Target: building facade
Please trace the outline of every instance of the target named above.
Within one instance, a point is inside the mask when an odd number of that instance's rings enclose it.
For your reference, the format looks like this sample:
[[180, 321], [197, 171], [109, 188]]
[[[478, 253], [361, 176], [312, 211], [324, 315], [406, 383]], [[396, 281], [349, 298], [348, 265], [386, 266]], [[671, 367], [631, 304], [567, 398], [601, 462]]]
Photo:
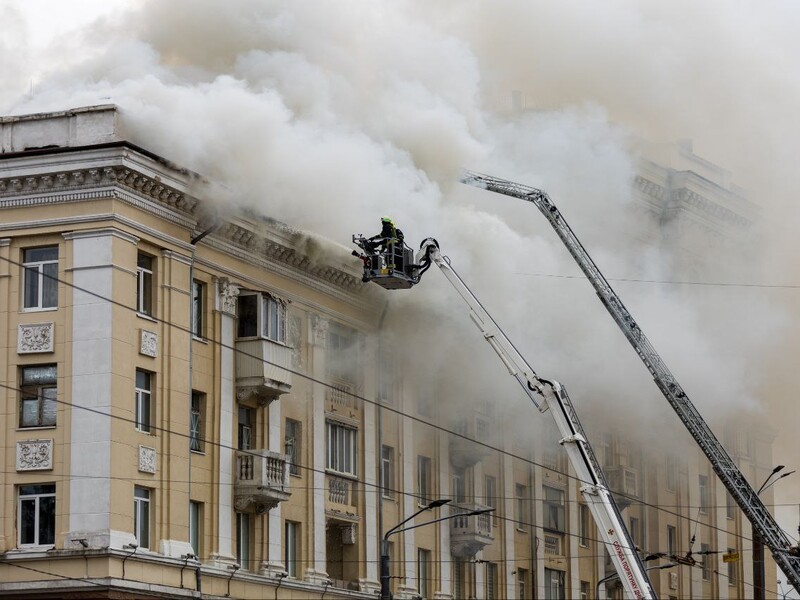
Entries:
[[[232, 216], [223, 223], [208, 222], [196, 192], [203, 179], [128, 141], [113, 105], [0, 119], [0, 366], [3, 370], [0, 439], [5, 467], [0, 474], [0, 595], [107, 597], [375, 598], [379, 589], [379, 558], [383, 533], [439, 497], [452, 501], [435, 512], [424, 511], [412, 524], [469, 510], [494, 508], [492, 515], [455, 518], [393, 535], [388, 543], [394, 598], [593, 598], [596, 592], [622, 597], [613, 581], [599, 585], [612, 572], [572, 471], [554, 436], [504, 436], [505, 415], [491, 402], [470, 403], [456, 418], [438, 413], [435, 392], [412, 383], [380, 334], [380, 304], [361, 283], [357, 264], [333, 255], [325, 265], [304, 256], [298, 235], [267, 220]], [[663, 456], [615, 432], [593, 441], [637, 544], [646, 552], [686, 553], [692, 530], [698, 534], [694, 548], [742, 555], [740, 562], [723, 562], [722, 554], [701, 554], [697, 564], [656, 572], [654, 584], [661, 597], [748, 597], [754, 577], [748, 563], [752, 534], [701, 455]], [[653, 168], [636, 182], [651, 210], [675, 210], [677, 171]], [[770, 438], [748, 435], [729, 445], [753, 482], [770, 473]], [[725, 187], [717, 184], [717, 197], [696, 189], [698, 217], [711, 219]]]

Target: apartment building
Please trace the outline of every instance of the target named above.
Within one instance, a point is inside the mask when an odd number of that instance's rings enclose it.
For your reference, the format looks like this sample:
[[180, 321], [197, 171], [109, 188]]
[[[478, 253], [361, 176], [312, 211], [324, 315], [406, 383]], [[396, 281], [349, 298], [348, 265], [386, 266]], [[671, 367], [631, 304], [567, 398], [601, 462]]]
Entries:
[[[470, 510], [494, 508], [492, 515], [458, 517], [406, 531], [389, 539], [394, 598], [589, 598], [611, 572], [573, 473], [552, 432], [534, 436], [505, 435], [503, 423], [512, 417], [490, 401], [470, 398], [457, 416], [441, 414], [434, 388], [421, 387], [405, 373], [378, 329], [382, 304], [361, 281], [357, 262], [333, 255], [324, 265], [305, 256], [299, 234], [266, 219], [233, 215], [223, 223], [209, 222], [197, 192], [204, 179], [129, 141], [115, 106], [0, 118], [0, 360], [3, 406], [0, 435], [4, 464], [0, 477], [0, 595], [109, 597], [376, 598], [379, 588], [380, 541], [385, 532], [438, 498], [450, 499], [449, 505], [419, 514], [409, 526]], [[747, 597], [752, 585], [749, 526], [729, 503], [701, 454], [665, 457], [614, 431], [593, 441], [637, 543], [644, 552], [686, 552], [691, 531], [698, 533], [694, 550], [736, 550], [744, 559], [727, 564], [720, 554], [704, 554], [700, 564], [656, 572], [654, 584], [661, 597]], [[720, 199], [701, 189], [692, 213], [675, 204], [693, 176], [653, 164], [636, 184], [649, 194], [648, 211], [669, 208], [676, 217], [710, 219]], [[754, 482], [770, 473], [770, 438], [738, 437], [732, 447]], [[611, 579], [600, 593], [622, 597]]]

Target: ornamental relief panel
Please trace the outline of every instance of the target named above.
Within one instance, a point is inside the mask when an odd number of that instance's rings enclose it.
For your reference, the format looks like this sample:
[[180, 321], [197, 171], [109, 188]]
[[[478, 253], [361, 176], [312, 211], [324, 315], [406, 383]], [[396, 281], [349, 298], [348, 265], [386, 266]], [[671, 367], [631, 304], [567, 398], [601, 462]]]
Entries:
[[18, 343], [17, 352], [20, 354], [45, 353], [54, 351], [54, 322], [49, 323], [31, 324], [22, 324], [18, 325]]
[[151, 473], [156, 473], [156, 450], [153, 448], [140, 445], [139, 448], [139, 462], [138, 469], [140, 472]]
[[37, 440], [26, 440], [17, 442], [16, 453], [16, 471], [25, 471], [48, 470], [53, 469], [53, 439], [39, 439]]
[[152, 357], [157, 357], [158, 345], [158, 333], [142, 329], [140, 331], [140, 354]]

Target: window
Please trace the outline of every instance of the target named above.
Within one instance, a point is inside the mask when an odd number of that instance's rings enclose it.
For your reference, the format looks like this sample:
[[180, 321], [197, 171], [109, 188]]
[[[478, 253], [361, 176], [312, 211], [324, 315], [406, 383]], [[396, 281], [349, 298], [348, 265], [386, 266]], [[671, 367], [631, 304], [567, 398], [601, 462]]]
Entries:
[[286, 571], [290, 577], [296, 578], [298, 573], [300, 530], [300, 523], [289, 521], [285, 521], [284, 561]]
[[630, 517], [630, 535], [632, 540], [635, 547], [641, 547], [640, 532], [640, 522], [639, 518], [635, 517]]
[[464, 468], [455, 468], [452, 477], [452, 493], [455, 502], [459, 502], [461, 503], [466, 502], [466, 473]]
[[579, 504], [579, 542], [582, 547], [589, 547], [590, 529], [590, 513], [588, 505], [584, 504]]
[[236, 555], [238, 563], [243, 570], [250, 570], [250, 550], [251, 528], [250, 515], [248, 514], [237, 512], [236, 515], [237, 554]]
[[708, 493], [708, 477], [704, 475], [699, 475], [699, 511], [704, 514], [708, 513], [709, 500]]
[[495, 510], [491, 513], [493, 525], [496, 525], [498, 517], [497, 510], [497, 500], [496, 479], [492, 476], [485, 476], [485, 483], [484, 502], [486, 505]]
[[206, 285], [202, 282], [193, 279], [192, 286], [192, 335], [198, 338], [203, 338], [205, 331], [205, 307]]
[[251, 293], [241, 293], [237, 299], [238, 337], [262, 337], [280, 343], [286, 343], [286, 303], [266, 293]]
[[393, 499], [395, 495], [394, 458], [394, 449], [389, 446], [383, 445], [381, 457], [381, 482], [382, 494], [384, 498]]
[[465, 582], [465, 565], [464, 560], [456, 557], [452, 557], [453, 573], [453, 598], [464, 598]]
[[710, 558], [708, 553], [709, 549], [708, 544], [702, 543], [701, 546], [701, 550], [700, 554], [702, 555], [701, 565], [702, 569], [702, 580], [711, 580], [711, 564]]
[[356, 429], [332, 422], [327, 421], [327, 457], [326, 468], [341, 473], [357, 476], [357, 436], [358, 432]]
[[726, 491], [726, 519], [733, 519], [735, 512], [735, 505], [731, 494]]
[[430, 587], [429, 583], [430, 571], [430, 551], [425, 549], [418, 549], [417, 563], [418, 585], [418, 591], [421, 596], [426, 599], [429, 598], [429, 591]]
[[205, 394], [196, 391], [192, 391], [191, 401], [190, 424], [190, 451], [203, 452], [205, 439], [204, 424], [204, 419], [206, 399]]
[[486, 563], [486, 600], [495, 600], [498, 598], [497, 591], [498, 586], [497, 575], [497, 563]]
[[285, 425], [284, 452], [289, 458], [289, 471], [291, 475], [300, 476], [300, 468], [299, 461], [301, 438], [301, 423], [292, 419], [286, 418]]
[[21, 428], [33, 427], [56, 426], [57, 394], [57, 365], [41, 365], [20, 368], [20, 419], [19, 423]]
[[332, 323], [328, 332], [327, 347], [327, 369], [329, 375], [340, 380], [351, 382], [355, 381], [355, 366], [357, 362], [356, 349], [356, 340], [355, 331], [347, 327]]
[[153, 258], [143, 253], [138, 253], [137, 260], [137, 312], [144, 315], [153, 316]]
[[565, 532], [564, 499], [564, 491], [557, 489], [544, 486], [544, 528], [554, 531]]
[[23, 308], [29, 310], [38, 310], [58, 307], [58, 246], [47, 247], [27, 249], [23, 251]]
[[152, 419], [152, 393], [151, 391], [152, 377], [151, 373], [136, 369], [136, 376], [135, 403], [135, 428], [140, 431], [150, 434]]
[[590, 600], [590, 583], [586, 581], [580, 581], [580, 600]]
[[516, 512], [515, 517], [517, 529], [520, 531], [527, 531], [529, 522], [528, 514], [527, 487], [516, 483], [515, 488]]
[[676, 487], [677, 475], [677, 463], [676, 458], [672, 455], [667, 455], [666, 460], [666, 486], [667, 490], [671, 491], [675, 491]]
[[526, 600], [527, 598], [526, 594], [528, 583], [528, 572], [526, 569], [518, 568], [517, 571], [517, 587], [518, 593], [517, 595], [519, 600]]
[[543, 585], [545, 594], [544, 596], [545, 600], [565, 600], [565, 592], [564, 585], [565, 575], [563, 571], [545, 568]]
[[18, 488], [19, 503], [18, 508], [18, 531], [20, 547], [53, 545], [55, 537], [55, 484], [41, 484], [37, 485], [25, 485]]
[[241, 406], [238, 409], [238, 450], [248, 450], [252, 448], [253, 438], [253, 409]]
[[423, 456], [418, 456], [417, 461], [417, 490], [418, 502], [422, 505], [427, 504], [432, 500], [431, 479], [431, 462], [430, 458]]
[[134, 532], [139, 548], [144, 549], [148, 549], [150, 545], [150, 512], [151, 494], [149, 489], [137, 486], [134, 487]]
[[[727, 568], [728, 586], [737, 586], [737, 562], [733, 561], [727, 563]], [[736, 548], [727, 547], [727, 553], [730, 554], [736, 553]]]
[[383, 352], [379, 355], [378, 378], [378, 397], [380, 401], [386, 404], [393, 404], [394, 365], [393, 360], [393, 356], [387, 352]]
[[195, 555], [199, 557], [201, 556], [200, 547], [200, 525], [202, 521], [202, 504], [198, 502], [190, 501], [189, 506], [189, 541]]
[[417, 411], [421, 416], [432, 417], [433, 413], [433, 404], [431, 394], [427, 389], [420, 389], [417, 398]]
[[675, 526], [667, 525], [667, 543], [668, 553], [670, 556], [676, 554], [677, 548], [677, 532]]

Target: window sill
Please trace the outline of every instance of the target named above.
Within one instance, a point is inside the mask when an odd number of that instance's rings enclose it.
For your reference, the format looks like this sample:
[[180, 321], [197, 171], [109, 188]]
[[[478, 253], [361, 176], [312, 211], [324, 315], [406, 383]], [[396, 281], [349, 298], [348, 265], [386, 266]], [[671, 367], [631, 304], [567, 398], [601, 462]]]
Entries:
[[197, 450], [191, 450], [190, 448], [190, 453], [193, 454], [201, 456], [205, 456], [206, 454], [206, 452], [205, 451]]
[[158, 323], [157, 319], [149, 315], [137, 311], [136, 314], [137, 317], [149, 321], [156, 323]]
[[59, 307], [57, 306], [55, 307], [50, 307], [39, 308], [37, 307], [23, 308], [19, 311], [22, 313], [31, 313], [52, 312], [57, 311]]
[[387, 501], [396, 502], [396, 498], [393, 496], [382, 495], [382, 499]]
[[516, 530], [518, 533], [522, 533], [527, 534], [528, 532], [528, 530], [517, 527]]
[[45, 426], [17, 427], [16, 430], [18, 432], [23, 432], [39, 430], [52, 430], [57, 428], [57, 425], [47, 425]]
[[291, 478], [292, 477], [300, 479], [302, 478], [302, 474], [300, 473], [292, 473], [290, 472], [289, 474]]
[[156, 433], [155, 432], [147, 431], [142, 430], [138, 428], [134, 428], [136, 432], [142, 434], [152, 437], [156, 437]]
[[355, 481], [358, 481], [358, 477], [356, 474], [340, 472], [326, 467], [325, 473], [329, 475], [339, 477], [343, 479], [347, 479]]
[[209, 342], [206, 338], [197, 336], [193, 334], [192, 336], [192, 340], [199, 343], [206, 345], [210, 344], [209, 343]]

